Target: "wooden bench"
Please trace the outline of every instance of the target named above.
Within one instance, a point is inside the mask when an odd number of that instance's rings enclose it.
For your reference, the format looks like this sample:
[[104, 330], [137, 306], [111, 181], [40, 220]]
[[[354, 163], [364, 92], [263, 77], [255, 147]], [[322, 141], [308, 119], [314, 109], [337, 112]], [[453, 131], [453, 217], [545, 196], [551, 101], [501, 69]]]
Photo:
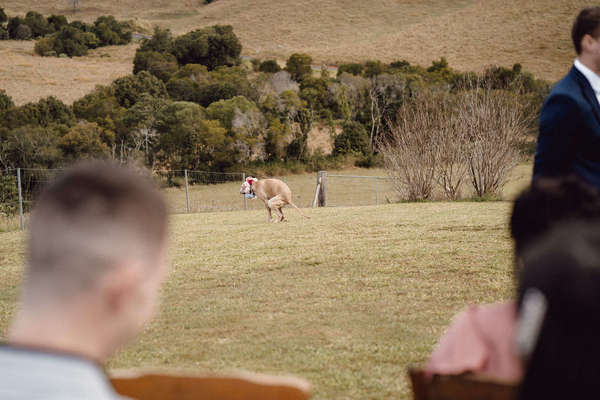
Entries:
[[409, 375], [412, 386], [414, 400], [517, 400], [518, 386], [512, 383], [496, 381], [485, 377], [474, 374], [448, 375], [439, 375], [427, 376], [423, 370], [415, 369], [409, 369]]
[[229, 375], [180, 375], [164, 373], [125, 371], [116, 371], [111, 374], [110, 380], [116, 391], [121, 395], [140, 400], [259, 400], [308, 400], [311, 396], [312, 385], [304, 379], [293, 377], [284, 377], [247, 373], [241, 373]]

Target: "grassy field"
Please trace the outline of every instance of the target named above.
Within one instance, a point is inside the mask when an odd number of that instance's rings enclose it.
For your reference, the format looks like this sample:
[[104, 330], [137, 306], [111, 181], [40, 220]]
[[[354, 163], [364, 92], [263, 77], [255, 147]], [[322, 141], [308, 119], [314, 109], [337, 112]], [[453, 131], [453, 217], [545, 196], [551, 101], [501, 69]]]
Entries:
[[[424, 203], [306, 210], [312, 217], [309, 221], [290, 211], [288, 224], [267, 224], [263, 210], [171, 216], [171, 274], [162, 291], [161, 312], [136, 342], [121, 351], [110, 363], [109, 368], [152, 367], [213, 371], [243, 369], [277, 374], [290, 373], [306, 377], [314, 383], [315, 399], [360, 399], [409, 398], [409, 388], [405, 373], [407, 365], [422, 364], [453, 315], [470, 303], [491, 302], [509, 298], [512, 292], [511, 273], [511, 246], [507, 231], [509, 202], [457, 203]], [[15, 305], [16, 287], [21, 276], [24, 250], [22, 232], [0, 233], [0, 334], [2, 338]]]
[[[244, 0], [219, 0], [209, 5], [200, 0], [188, 0], [176, 3], [160, 0], [149, 0], [141, 3], [131, 0], [110, 0], [98, 3], [81, 2], [81, 10], [75, 15], [71, 14], [68, 1], [60, 0], [42, 2], [7, 0], [2, 4], [11, 16], [33, 10], [47, 14], [56, 13], [67, 14], [70, 18], [91, 21], [103, 14], [112, 14], [123, 19], [134, 19], [138, 25], [151, 29], [154, 24], [170, 28], [178, 34], [212, 24], [232, 24], [243, 45], [243, 55], [262, 58], [273, 57], [283, 61], [294, 52], [307, 52], [313, 56], [315, 64], [335, 64], [378, 59], [388, 62], [400, 59], [427, 66], [444, 55], [455, 69], [479, 71], [492, 64], [508, 66], [519, 63], [539, 77], [552, 81], [559, 79], [569, 68], [574, 57], [570, 36], [570, 28], [577, 11], [591, 3], [581, 0], [485, 0], [382, 0], [378, 1], [340, 0], [256, 0], [250, 3]], [[135, 47], [129, 46], [122, 50], [100, 50], [96, 53], [109, 55], [99, 60], [96, 55], [70, 60], [41, 59], [33, 54], [31, 43], [14, 43], [2, 41], [0, 47], [4, 62], [0, 69], [0, 84], [19, 104], [52, 93], [69, 103], [96, 85], [107, 83], [116, 77], [130, 71]]]

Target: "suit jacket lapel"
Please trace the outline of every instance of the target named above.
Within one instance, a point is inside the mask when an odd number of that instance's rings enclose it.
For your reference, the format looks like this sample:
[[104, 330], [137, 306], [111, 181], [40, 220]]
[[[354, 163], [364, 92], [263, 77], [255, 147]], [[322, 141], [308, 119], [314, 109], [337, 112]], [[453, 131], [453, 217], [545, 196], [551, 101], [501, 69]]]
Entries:
[[587, 79], [576, 67], [572, 67], [571, 72], [570, 72], [582, 88], [583, 90], [583, 94], [587, 101], [592, 107], [595, 116], [600, 124], [600, 105], [598, 101], [595, 93], [591, 85]]

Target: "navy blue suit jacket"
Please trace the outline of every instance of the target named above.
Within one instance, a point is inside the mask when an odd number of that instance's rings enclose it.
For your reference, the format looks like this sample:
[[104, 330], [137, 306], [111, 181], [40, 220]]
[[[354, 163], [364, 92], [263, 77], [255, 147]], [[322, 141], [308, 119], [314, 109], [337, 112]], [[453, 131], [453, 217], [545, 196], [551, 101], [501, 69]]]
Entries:
[[555, 85], [545, 102], [541, 111], [538, 141], [534, 164], [533, 179], [541, 177], [552, 177], [575, 174], [600, 190], [600, 105], [591, 86], [585, 77], [580, 71], [573, 67], [565, 77]]

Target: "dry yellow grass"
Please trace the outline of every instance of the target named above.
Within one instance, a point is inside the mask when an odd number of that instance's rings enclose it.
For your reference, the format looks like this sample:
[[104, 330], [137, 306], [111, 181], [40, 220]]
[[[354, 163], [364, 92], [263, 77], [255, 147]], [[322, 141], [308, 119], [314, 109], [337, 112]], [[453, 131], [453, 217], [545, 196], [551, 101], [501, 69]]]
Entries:
[[[581, 0], [382, 0], [376, 1], [354, 0], [257, 0], [250, 2], [243, 0], [220, 0], [205, 6], [201, 0], [174, 2], [155, 0], [141, 2], [108, 0], [94, 3], [81, 1], [81, 12], [69, 17], [91, 21], [101, 14], [113, 14], [122, 19], [135, 19], [141, 26], [150, 27], [155, 24], [170, 28], [177, 34], [212, 24], [231, 24], [242, 41], [245, 55], [256, 57], [273, 57], [284, 59], [294, 52], [302, 51], [313, 55], [316, 64], [380, 59], [386, 61], [405, 59], [413, 63], [427, 65], [445, 55], [451, 65], [460, 70], [481, 70], [491, 64], [510, 66], [518, 62], [539, 77], [553, 81], [558, 79], [568, 70], [574, 56], [569, 34], [572, 21], [578, 10], [591, 3]], [[0, 67], [0, 88], [4, 88], [20, 103], [38, 98], [35, 88], [38, 83], [42, 92], [51, 93], [54, 86], [56, 95], [68, 102], [86, 92], [96, 83], [105, 83], [130, 70], [134, 49], [123, 50], [125, 57], [115, 56], [113, 60], [53, 60], [25, 57], [22, 53], [31, 54], [29, 45], [22, 51], [5, 42], [0, 42], [3, 58], [12, 68]], [[23, 13], [31, 9], [45, 13], [71, 13], [66, 0], [42, 2], [8, 0], [2, 4], [10, 14]], [[73, 81], [78, 75], [84, 79], [82, 85]]]
[[[512, 292], [510, 244], [506, 225], [509, 202], [481, 203], [426, 203], [306, 210], [313, 218], [307, 221], [292, 213], [288, 224], [266, 224], [263, 210], [173, 216], [171, 220], [171, 245], [172, 271], [162, 291], [162, 307], [159, 315], [138, 340], [120, 352], [110, 364], [110, 368], [159, 367], [208, 371], [224, 371], [238, 368], [262, 372], [297, 374], [310, 379], [315, 387], [315, 399], [409, 399], [409, 389], [405, 373], [407, 366], [423, 362], [452, 316], [470, 303], [491, 302], [509, 298]], [[22, 272], [24, 234], [0, 232], [0, 339], [4, 337], [9, 319], [15, 308], [16, 288]]]
[[72, 58], [42, 57], [35, 55], [33, 49], [34, 41], [0, 41], [0, 88], [5, 89], [17, 105], [51, 96], [55, 96], [68, 104], [92, 91], [97, 84], [108, 84], [117, 78], [131, 73], [133, 68], [132, 61], [137, 45], [133, 44], [126, 46], [111, 46], [93, 50], [88, 56]]

